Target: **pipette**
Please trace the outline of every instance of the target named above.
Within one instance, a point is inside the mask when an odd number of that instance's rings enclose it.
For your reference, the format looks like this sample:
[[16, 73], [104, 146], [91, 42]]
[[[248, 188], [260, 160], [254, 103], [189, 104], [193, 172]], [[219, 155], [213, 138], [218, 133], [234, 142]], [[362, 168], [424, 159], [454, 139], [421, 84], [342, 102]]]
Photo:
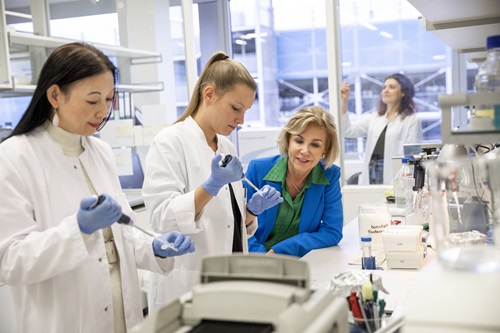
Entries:
[[244, 173], [242, 176], [242, 180], [244, 181], [254, 189], [254, 190], [258, 192], [259, 190], [259, 188], [258, 188], [250, 181], [244, 176]]
[[[178, 252], [178, 248], [175, 247], [173, 243], [168, 243], [164, 240], [158, 237], [153, 233], [135, 224], [134, 223], [128, 215], [122, 213], [121, 217], [119, 218], [117, 222], [121, 224], [124, 224], [133, 227], [154, 238], [163, 243], [161, 247], [162, 250], [167, 250], [165, 249], [171, 248], [173, 251]], [[97, 206], [102, 203], [105, 199], [104, 195], [99, 195], [96, 200], [90, 207], [91, 209]]]
[[462, 224], [461, 212], [458, 197], [458, 189], [457, 185], [455, 181], [452, 181], [451, 185], [452, 187], [452, 195], [456, 205], [457, 209], [457, 215], [459, 223]]
[[[225, 155], [225, 156], [221, 163], [221, 167], [225, 167], [231, 160], [232, 159], [232, 155]], [[255, 191], [259, 191], [259, 188], [258, 188], [249, 180], [245, 177], [244, 172], [241, 179], [251, 186]]]
[[163, 250], [165, 250], [169, 248], [176, 252], [180, 251], [175, 247], [173, 243], [168, 243], [164, 240], [158, 237], [154, 233], [135, 224], [134, 223], [128, 215], [124, 214], [122, 214], [122, 215], [117, 222], [121, 224], [124, 224], [135, 228], [152, 237], [156, 239], [162, 243], [161, 248]]

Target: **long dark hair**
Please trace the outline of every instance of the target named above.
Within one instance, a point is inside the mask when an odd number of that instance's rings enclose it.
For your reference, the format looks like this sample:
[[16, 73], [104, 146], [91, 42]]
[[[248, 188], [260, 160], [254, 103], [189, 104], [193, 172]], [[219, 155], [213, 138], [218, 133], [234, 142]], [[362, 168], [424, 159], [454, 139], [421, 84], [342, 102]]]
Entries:
[[60, 46], [51, 53], [44, 64], [40, 73], [37, 85], [32, 97], [31, 101], [21, 119], [8, 138], [17, 135], [29, 133], [49, 119], [52, 107], [47, 97], [47, 90], [54, 84], [58, 85], [63, 93], [67, 93], [73, 83], [86, 78], [109, 71], [113, 72], [115, 87], [117, 83], [118, 72], [116, 67], [103, 52], [89, 44], [81, 42], [76, 42]]
[[[404, 74], [396, 73], [385, 77], [384, 82], [389, 79], [393, 79], [397, 81], [400, 85], [401, 91], [404, 95], [402, 99], [400, 104], [399, 113], [403, 119], [407, 116], [412, 114], [416, 112], [415, 104], [413, 98], [415, 95], [415, 91], [413, 83]], [[379, 103], [379, 109], [378, 114], [382, 116], [387, 112], [387, 106], [380, 98]]]

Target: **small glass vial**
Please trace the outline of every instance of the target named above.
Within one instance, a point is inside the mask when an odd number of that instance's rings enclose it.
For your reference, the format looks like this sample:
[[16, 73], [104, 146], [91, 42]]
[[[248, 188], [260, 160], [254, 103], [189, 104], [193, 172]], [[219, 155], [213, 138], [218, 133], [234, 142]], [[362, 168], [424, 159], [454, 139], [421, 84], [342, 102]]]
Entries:
[[362, 238], [361, 236], [362, 250], [362, 254], [361, 261], [362, 269], [365, 269], [372, 270], [376, 269], [375, 258], [371, 253], [371, 247], [372, 237], [370, 236], [363, 236]]
[[362, 250], [362, 257], [371, 257], [371, 244], [372, 240], [371, 236], [363, 236], [362, 238], [361, 236]]

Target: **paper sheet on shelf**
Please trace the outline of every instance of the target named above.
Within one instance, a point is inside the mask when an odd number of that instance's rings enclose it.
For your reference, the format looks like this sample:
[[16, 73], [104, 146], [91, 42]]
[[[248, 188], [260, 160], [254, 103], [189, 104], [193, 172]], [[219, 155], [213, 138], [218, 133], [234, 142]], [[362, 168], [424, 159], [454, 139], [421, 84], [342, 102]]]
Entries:
[[119, 176], [124, 176], [131, 175], [133, 174], [132, 155], [132, 149], [128, 147], [123, 147], [125, 148], [113, 148], [113, 152], [115, 156], [115, 161], [117, 169], [117, 172]]
[[161, 125], [165, 126], [169, 124], [174, 122], [177, 118], [169, 119], [169, 115], [166, 105], [162, 104], [156, 104], [154, 105], [145, 105], [141, 106], [142, 115], [143, 119], [143, 125], [148, 126], [157, 126]]
[[121, 120], [110, 120], [102, 130], [99, 133], [101, 139], [109, 144], [112, 148], [119, 147], [130, 147], [134, 146], [134, 140], [133, 119], [123, 119]]

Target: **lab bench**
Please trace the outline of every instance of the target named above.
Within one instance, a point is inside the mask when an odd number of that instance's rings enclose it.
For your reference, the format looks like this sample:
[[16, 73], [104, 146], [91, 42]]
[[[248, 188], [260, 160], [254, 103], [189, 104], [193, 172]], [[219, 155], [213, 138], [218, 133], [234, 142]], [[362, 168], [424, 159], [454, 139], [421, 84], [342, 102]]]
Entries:
[[[359, 231], [357, 218], [354, 218], [343, 227], [343, 237], [337, 246], [313, 250], [300, 259], [309, 263], [310, 282], [311, 288], [320, 289], [330, 288], [330, 283], [333, 276], [347, 271], [360, 270], [362, 266], [352, 264], [354, 258], [360, 257], [361, 253], [359, 238]], [[397, 332], [404, 322], [405, 303], [420, 271], [419, 270], [405, 269], [387, 269], [386, 260], [380, 266], [384, 270], [374, 270], [373, 273], [379, 275], [385, 288], [389, 291], [390, 295], [385, 295], [381, 292], [382, 298], [387, 298], [387, 303], [386, 312], [392, 312], [387, 321], [388, 327], [379, 329], [376, 333], [389, 332]], [[424, 265], [435, 258], [435, 253], [432, 249], [428, 248], [427, 255]]]

